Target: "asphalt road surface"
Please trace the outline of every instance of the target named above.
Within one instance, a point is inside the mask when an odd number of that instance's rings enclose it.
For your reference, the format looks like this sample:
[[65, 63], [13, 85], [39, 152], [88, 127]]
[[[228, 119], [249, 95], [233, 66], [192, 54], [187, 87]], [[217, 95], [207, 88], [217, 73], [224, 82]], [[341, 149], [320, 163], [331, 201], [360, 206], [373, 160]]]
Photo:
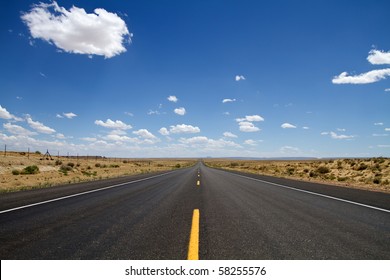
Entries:
[[371, 192], [255, 175], [230, 172], [209, 168], [200, 162], [193, 167], [169, 172], [85, 183], [39, 190], [0, 195], [0, 258], [5, 259], [185, 259], [189, 258], [210, 259], [390, 259], [390, 194]]

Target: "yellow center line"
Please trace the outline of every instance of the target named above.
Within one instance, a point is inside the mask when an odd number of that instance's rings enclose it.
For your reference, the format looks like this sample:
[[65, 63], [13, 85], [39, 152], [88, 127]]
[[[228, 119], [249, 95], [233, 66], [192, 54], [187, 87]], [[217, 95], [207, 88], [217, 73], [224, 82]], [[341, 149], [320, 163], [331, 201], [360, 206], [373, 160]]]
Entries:
[[193, 213], [191, 230], [190, 237], [188, 253], [188, 255], [187, 259], [190, 260], [199, 260], [199, 224], [200, 214], [199, 209], [194, 209]]
[[197, 186], [200, 186], [200, 180], [197, 181]]

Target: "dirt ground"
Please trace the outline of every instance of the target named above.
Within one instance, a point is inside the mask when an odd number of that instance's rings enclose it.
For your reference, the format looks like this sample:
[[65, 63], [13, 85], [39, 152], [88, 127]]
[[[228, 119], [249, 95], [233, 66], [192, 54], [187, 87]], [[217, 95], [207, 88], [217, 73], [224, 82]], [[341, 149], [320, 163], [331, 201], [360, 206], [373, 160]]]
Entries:
[[[55, 156], [51, 158], [45, 158], [40, 154], [31, 153], [7, 152], [6, 156], [0, 155], [0, 193], [19, 190], [48, 187], [56, 185], [103, 179], [107, 178], [169, 170], [185, 167], [195, 164], [196, 160], [190, 159], [126, 159], [95, 157], [71, 157]], [[37, 166], [39, 170], [30, 167]]]
[[289, 178], [308, 181], [332, 184], [344, 187], [357, 188], [390, 193], [390, 158], [371, 158], [369, 159], [345, 159], [323, 160], [279, 161], [249, 160], [238, 160], [216, 159], [204, 160], [210, 166], [238, 171]]

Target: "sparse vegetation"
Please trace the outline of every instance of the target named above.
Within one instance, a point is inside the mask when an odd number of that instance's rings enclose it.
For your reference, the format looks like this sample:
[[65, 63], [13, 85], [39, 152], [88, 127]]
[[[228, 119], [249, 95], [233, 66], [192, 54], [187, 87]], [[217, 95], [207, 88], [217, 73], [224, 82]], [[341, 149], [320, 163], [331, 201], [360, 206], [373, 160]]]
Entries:
[[38, 166], [34, 165], [30, 166], [28, 166], [23, 169], [21, 173], [21, 174], [26, 175], [30, 175], [39, 173], [39, 169]]
[[187, 159], [119, 159], [111, 159], [103, 157], [78, 158], [76, 163], [76, 157], [56, 157], [51, 161], [41, 160], [42, 154], [29, 153], [29, 157], [18, 152], [7, 151], [7, 156], [0, 157], [0, 192], [48, 187], [61, 184], [65, 184], [77, 182], [130, 175], [169, 170], [186, 167], [194, 164], [197, 160]]
[[282, 177], [287, 177], [302, 180], [306, 180], [320, 182], [325, 182], [342, 186], [355, 187], [382, 191], [390, 193], [390, 159], [381, 157], [380, 158], [364, 159], [337, 159], [325, 160], [289, 161], [243, 160], [234, 160], [236, 161], [212, 159], [205, 160], [206, 164], [215, 167], [253, 173]]

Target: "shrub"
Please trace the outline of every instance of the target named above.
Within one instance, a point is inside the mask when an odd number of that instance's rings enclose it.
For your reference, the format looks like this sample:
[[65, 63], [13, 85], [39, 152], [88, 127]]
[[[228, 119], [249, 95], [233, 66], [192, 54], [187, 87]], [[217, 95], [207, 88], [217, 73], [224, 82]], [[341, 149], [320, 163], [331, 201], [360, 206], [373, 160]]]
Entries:
[[235, 167], [239, 166], [240, 165], [236, 162], [232, 162], [231, 164], [230, 162], [230, 167], [234, 168]]
[[68, 171], [72, 171], [72, 167], [67, 165], [63, 165], [61, 166], [59, 171], [63, 173], [64, 175], [68, 175]]
[[56, 160], [55, 163], [56, 166], [61, 165], [62, 165], [62, 161], [58, 160]]
[[362, 171], [367, 169], [368, 167], [365, 163], [361, 163], [359, 167], [357, 169], [358, 171]]
[[36, 151], [35, 154], [40, 155], [41, 155], [41, 152], [40, 151]]
[[381, 183], [381, 179], [379, 178], [374, 178], [373, 181], [374, 184], [380, 184]]
[[96, 163], [95, 166], [96, 167], [100, 167], [102, 165], [100, 163]]
[[321, 166], [317, 168], [317, 172], [321, 174], [326, 174], [330, 172], [330, 169], [328, 167], [324, 166]]
[[21, 173], [21, 174], [25, 175], [36, 174], [40, 171], [39, 170], [38, 166], [34, 165], [30, 166], [25, 167]]
[[67, 163], [67, 167], [68, 166], [72, 168], [76, 165], [72, 162], [68, 162], [70, 163]]
[[20, 171], [15, 169], [13, 171], [12, 169], [12, 174], [15, 175], [19, 175], [20, 173]]
[[180, 168], [181, 166], [179, 163], [175, 165], [176, 168]]

